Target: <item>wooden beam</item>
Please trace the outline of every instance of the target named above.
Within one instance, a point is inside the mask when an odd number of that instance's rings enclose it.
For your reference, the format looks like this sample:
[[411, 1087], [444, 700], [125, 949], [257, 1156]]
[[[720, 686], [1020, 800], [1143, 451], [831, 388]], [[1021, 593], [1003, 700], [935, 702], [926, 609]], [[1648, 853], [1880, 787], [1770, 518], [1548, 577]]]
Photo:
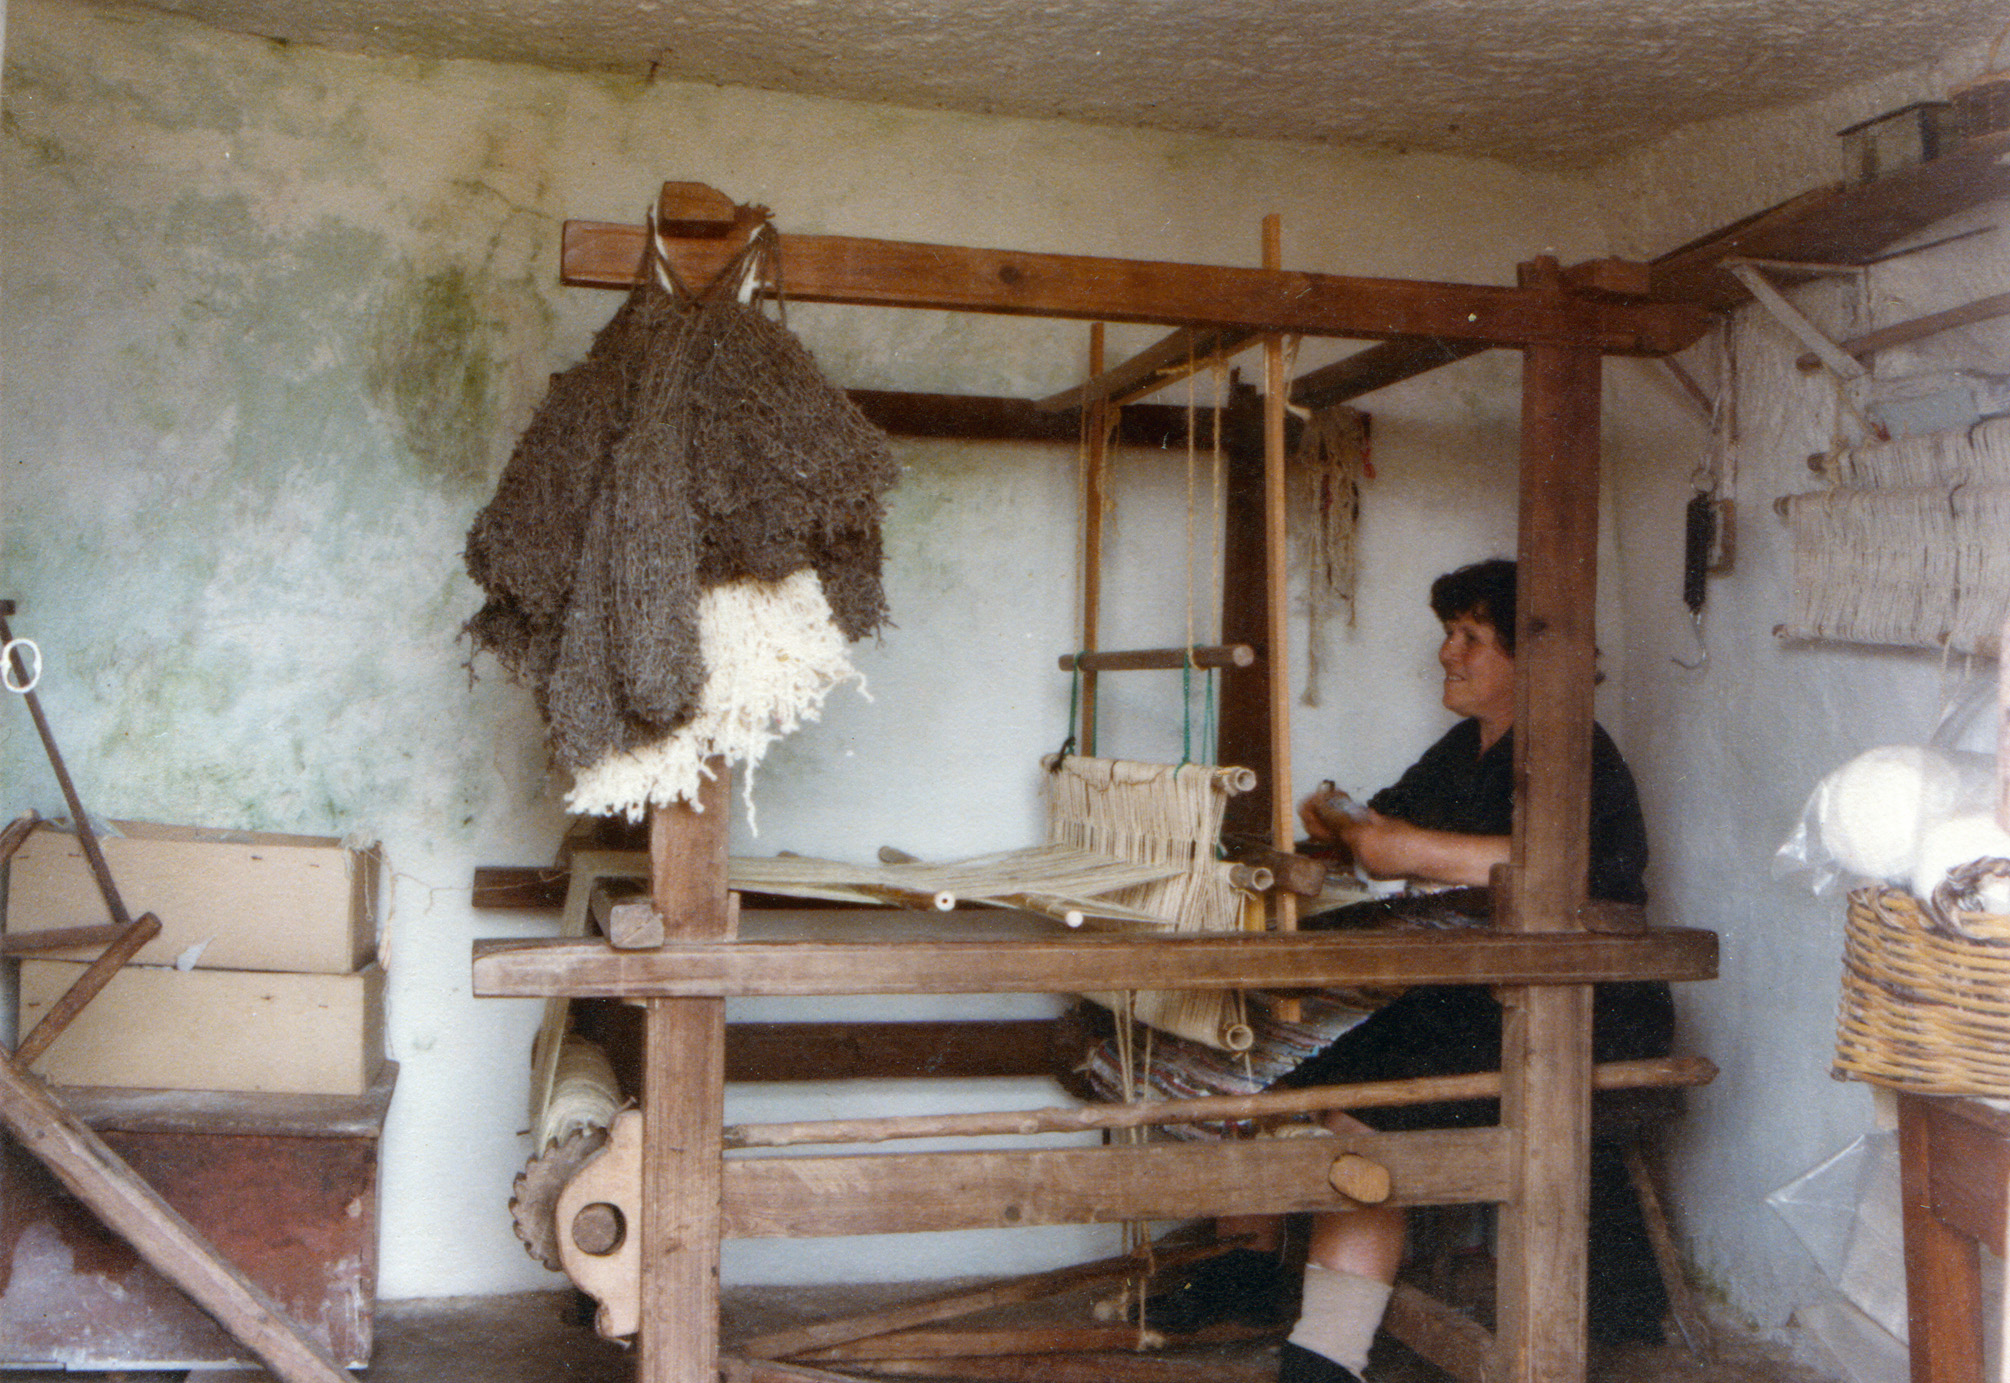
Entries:
[[[1708, 316], [1685, 304], [1617, 302], [1530, 292], [1516, 288], [984, 249], [849, 237], [783, 234], [779, 237], [787, 294], [793, 300], [1352, 337], [1368, 340], [1421, 336], [1494, 345], [1576, 344], [1619, 355], [1659, 355], [1681, 349], [1704, 333]], [[639, 226], [570, 220], [564, 227], [561, 278], [568, 285], [626, 289], [633, 284], [647, 233]], [[730, 239], [671, 241], [670, 254], [686, 282], [709, 282], [737, 248]]]
[[[1601, 358], [1586, 349], [1544, 346], [1524, 352], [1514, 751], [1516, 794], [1507, 916], [1495, 922], [1519, 934], [1568, 935], [1586, 898], [1593, 711], [1601, 386]], [[1499, 1360], [1508, 1383], [1581, 1383], [1585, 1376], [1592, 990], [1589, 983], [1504, 992], [1502, 1124], [1520, 1137], [1512, 1169], [1513, 1193], [1500, 1213]], [[1538, 260], [1530, 277], [1538, 283], [1553, 266]]]
[[1500, 1376], [1496, 1360], [1496, 1342], [1492, 1333], [1461, 1312], [1407, 1284], [1396, 1284], [1386, 1308], [1382, 1328], [1391, 1336], [1462, 1383], [1492, 1383]]
[[[1140, 1329], [1133, 1322], [1101, 1325], [1037, 1325], [920, 1329], [896, 1331], [793, 1356], [809, 1362], [826, 1362], [880, 1360], [958, 1359], [1003, 1355], [1042, 1355], [1137, 1349]], [[1250, 1342], [1274, 1338], [1282, 1329], [1224, 1324], [1177, 1336], [1178, 1346]], [[1263, 1383], [1274, 1383], [1274, 1371]], [[1141, 1263], [1137, 1270], [1141, 1276], [1146, 1271]]]
[[[644, 1125], [639, 1236], [641, 1241], [638, 1383], [716, 1383], [718, 1372], [720, 1201], [723, 1092], [724, 1004], [717, 996], [650, 999], [644, 1015], [646, 1073], [640, 1098]], [[702, 949], [729, 934], [730, 913], [726, 879], [730, 773], [723, 760], [713, 759], [695, 802], [650, 807], [651, 896], [671, 938]]]
[[1490, 348], [1483, 343], [1456, 343], [1433, 337], [1384, 342], [1302, 375], [1292, 384], [1291, 402], [1316, 410], [1341, 403], [1480, 353]]
[[[473, 992], [486, 997], [535, 997], [555, 993], [602, 997], [775, 996], [902, 993], [1080, 993], [1131, 988], [1263, 988], [1289, 990], [1336, 984], [1573, 984], [1635, 979], [1703, 980], [1716, 975], [1717, 943], [1714, 933], [1669, 927], [1637, 934], [1532, 934], [1482, 930], [1450, 941], [1443, 933], [1299, 933], [1291, 935], [1221, 934], [1141, 937], [1118, 933], [1046, 935], [1025, 939], [764, 942], [745, 939], [759, 919], [747, 916], [738, 942], [671, 942], [652, 952], [618, 952], [597, 940], [476, 941]], [[874, 929], [888, 927], [881, 914], [833, 912], [813, 915], [836, 922], [868, 916]]]
[[1132, 1327], [1132, 1343], [1120, 1350], [1074, 1354], [1047, 1352], [1019, 1356], [933, 1357], [909, 1360], [885, 1359], [854, 1361], [846, 1367], [858, 1375], [882, 1378], [956, 1379], [960, 1383], [1274, 1383], [1276, 1364], [1265, 1358], [1200, 1357], [1136, 1352], [1136, 1327]]
[[[1076, 447], [1081, 442], [1082, 424], [1078, 414], [1041, 411], [1033, 401], [1016, 398], [862, 390], [854, 389], [848, 395], [875, 425], [894, 436], [950, 438], [964, 440], [1041, 442]], [[1184, 446], [1188, 431], [1188, 416], [1185, 408], [1166, 405], [1132, 405], [1121, 410], [1112, 442], [1121, 446], [1159, 449]], [[1194, 426], [1202, 438], [1211, 436], [1213, 409], [1196, 409]]]
[[1034, 406], [1043, 411], [1076, 410], [1097, 399], [1121, 406], [1153, 394], [1257, 343], [1259, 336], [1251, 331], [1181, 327], [1114, 367], [1093, 371], [1090, 379], [1081, 385], [1037, 400]]
[[[2010, 314], [2010, 293], [1998, 293], [1955, 308], [1898, 323], [1838, 342], [1840, 349], [1852, 358], [1866, 359], [1880, 351], [1922, 339], [1944, 331]], [[1818, 352], [1811, 351], [1798, 359], [1797, 364], [1802, 370], [1812, 370], [1822, 362]]]
[[1006, 1076], [1048, 1076], [1054, 1072], [1054, 1019], [1026, 1019], [973, 1022], [931, 1021], [872, 1023], [731, 1023], [726, 1030], [725, 1074], [729, 1083], [813, 1079], [823, 1081], [867, 1078], [984, 1078]]
[[[989, 1112], [867, 1117], [728, 1126], [723, 1134], [727, 1148], [777, 1147], [943, 1137], [1013, 1136], [1281, 1118], [1340, 1109], [1386, 1108], [1500, 1097], [1502, 1079], [1497, 1071], [1266, 1091], [1254, 1094]], [[1682, 1088], [1710, 1083], [1718, 1071], [1706, 1058], [1668, 1058], [1598, 1064], [1593, 1071], [1593, 1089]]]
[[1217, 1243], [1177, 1249], [1123, 1255], [1010, 1278], [853, 1316], [829, 1318], [735, 1341], [735, 1353], [756, 1358], [777, 1358], [793, 1356], [990, 1311], [1128, 1279], [1218, 1256], [1234, 1244]]
[[723, 1229], [729, 1237], [816, 1237], [1195, 1217], [1212, 1214], [1277, 1214], [1346, 1209], [1352, 1204], [1326, 1181], [1335, 1156], [1350, 1150], [1390, 1168], [1395, 1182], [1389, 1205], [1497, 1202], [1508, 1196], [1508, 1135], [1498, 1127], [1399, 1133], [1362, 1132], [1319, 1138], [1004, 1151], [733, 1158], [725, 1163]]
[[1862, 264], [1889, 246], [1945, 218], [2010, 193], [2010, 169], [1999, 161], [2010, 148], [2010, 130], [1964, 139], [1936, 159], [1855, 186], [1833, 184], [1813, 189], [1778, 205], [1711, 232], [1653, 260], [1652, 289], [1654, 298], [1689, 302], [1719, 309], [1734, 307], [1750, 300], [1744, 286], [1719, 266], [1730, 256]]
[[53, 1098], [38, 1079], [0, 1053], [0, 1122], [78, 1199], [158, 1273], [183, 1291], [284, 1383], [348, 1383], [349, 1377], [319, 1345], [303, 1335], [260, 1287], [246, 1279], [93, 1132]]

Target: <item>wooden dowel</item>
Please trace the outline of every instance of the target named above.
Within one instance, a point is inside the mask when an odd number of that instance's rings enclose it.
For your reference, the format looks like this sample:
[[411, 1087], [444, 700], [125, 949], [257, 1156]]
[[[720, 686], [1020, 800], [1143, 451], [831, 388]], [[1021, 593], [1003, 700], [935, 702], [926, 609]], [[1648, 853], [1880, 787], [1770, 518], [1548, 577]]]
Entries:
[[[1081, 421], [1086, 430], [1084, 458], [1081, 649], [1092, 652], [1099, 647], [1108, 446], [1111, 434], [1111, 406], [1100, 397], [1089, 404]], [[1097, 752], [1098, 671], [1085, 667], [1079, 674], [1081, 694], [1078, 725], [1068, 727], [1082, 754], [1092, 756]], [[1089, 372], [1092, 379], [1104, 373], [1106, 325], [1099, 321], [1090, 325]]]
[[1245, 668], [1255, 665], [1256, 651], [1247, 644], [1230, 645], [1183, 647], [1100, 652], [1090, 651], [1060, 655], [1058, 663], [1060, 671], [1072, 671], [1078, 668], [1085, 672], [1160, 670], [1176, 670], [1189, 665], [1200, 668]]
[[[123, 926], [132, 921], [119, 894], [81, 801], [68, 772], [35, 692], [30, 690], [20, 694], [25, 701], [71, 815], [78, 840], [113, 922]], [[16, 650], [8, 655], [16, 681], [28, 683], [27, 668]], [[13, 637], [4, 615], [0, 615], [0, 646], [13, 643]]]
[[1233, 1245], [1219, 1242], [1180, 1250], [1155, 1252], [1149, 1257], [1129, 1254], [1016, 1278], [967, 1291], [955, 1292], [852, 1317], [828, 1319], [735, 1342], [735, 1353], [754, 1359], [778, 1359], [849, 1342], [953, 1319], [1002, 1306], [1028, 1302], [1217, 1256]]
[[858, 1361], [846, 1365], [848, 1369], [876, 1377], [953, 1378], [969, 1383], [1268, 1383], [1276, 1377], [1276, 1365], [1268, 1360], [1250, 1359], [1190, 1358], [1130, 1352], [1094, 1352], [1080, 1355], [1052, 1354]]
[[0, 835], [0, 865], [10, 861], [25, 842], [40, 819], [39, 815], [31, 810], [11, 822]]
[[95, 961], [89, 965], [70, 988], [55, 1002], [37, 1025], [17, 1046], [13, 1058], [23, 1067], [32, 1065], [60, 1035], [75, 1017], [140, 949], [160, 933], [161, 925], [155, 914], [146, 913], [124, 929], [121, 936]]
[[[1850, 357], [1861, 359], [1882, 350], [1909, 343], [1940, 332], [2010, 314], [2010, 293], [1999, 293], [1959, 307], [1888, 326], [1838, 343], [1841, 350]], [[1797, 365], [1804, 371], [1812, 371], [1822, 364], [1822, 358], [1812, 351], [1798, 357]]]
[[76, 947], [96, 947], [108, 945], [127, 935], [129, 929], [110, 923], [14, 933], [0, 939], [0, 954], [9, 955], [33, 954]]
[[837, 1373], [809, 1366], [772, 1360], [723, 1357], [719, 1360], [719, 1376], [723, 1383], [856, 1383], [855, 1375]]
[[[727, 1148], [774, 1147], [932, 1137], [1024, 1135], [1129, 1128], [1154, 1125], [1270, 1118], [1340, 1109], [1379, 1108], [1498, 1097], [1502, 1086], [1498, 1071], [1452, 1075], [1135, 1104], [1050, 1107], [1028, 1110], [749, 1124], [726, 1127], [723, 1138]], [[1671, 1057], [1599, 1064], [1593, 1071], [1593, 1089], [1696, 1086], [1712, 1081], [1718, 1069], [1707, 1058]]]
[[[831, 1363], [885, 1359], [911, 1360], [1136, 1350], [1139, 1332], [1135, 1323], [1067, 1326], [1007, 1326], [922, 1329], [894, 1332], [793, 1356], [798, 1362]], [[1249, 1342], [1274, 1337], [1276, 1329], [1223, 1324], [1180, 1335], [1180, 1345]]]

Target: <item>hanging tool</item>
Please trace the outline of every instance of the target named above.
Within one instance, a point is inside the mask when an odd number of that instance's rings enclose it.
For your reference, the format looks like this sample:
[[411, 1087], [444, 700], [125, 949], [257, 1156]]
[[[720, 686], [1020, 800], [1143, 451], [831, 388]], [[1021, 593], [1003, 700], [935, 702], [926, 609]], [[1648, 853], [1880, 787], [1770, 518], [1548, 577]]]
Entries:
[[1707, 576], [1712, 566], [1712, 556], [1717, 544], [1718, 502], [1709, 488], [1698, 488], [1686, 505], [1683, 580], [1683, 602], [1689, 613], [1700, 656], [1694, 663], [1671, 657], [1677, 666], [1693, 671], [1708, 667], [1709, 652], [1703, 633], [1703, 614], [1707, 593]]

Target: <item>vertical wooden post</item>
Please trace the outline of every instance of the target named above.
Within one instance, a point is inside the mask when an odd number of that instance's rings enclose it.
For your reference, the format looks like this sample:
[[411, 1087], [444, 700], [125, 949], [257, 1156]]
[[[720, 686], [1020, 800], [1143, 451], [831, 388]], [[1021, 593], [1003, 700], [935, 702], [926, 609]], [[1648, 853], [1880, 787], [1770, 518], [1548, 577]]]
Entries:
[[[1296, 835], [1295, 800], [1292, 785], [1290, 689], [1288, 650], [1286, 463], [1285, 411], [1286, 387], [1283, 339], [1273, 335], [1265, 340], [1264, 471], [1267, 610], [1266, 659], [1269, 666], [1269, 729], [1272, 781], [1270, 830], [1274, 850], [1291, 852]], [[1263, 268], [1282, 269], [1281, 218], [1273, 213], [1263, 219]], [[1275, 930], [1292, 931], [1297, 927], [1297, 895], [1281, 887], [1272, 893]]]
[[[1514, 757], [1516, 804], [1506, 925], [1527, 931], [1574, 930], [1587, 882], [1590, 759], [1593, 713], [1601, 359], [1595, 348], [1533, 345], [1524, 351]], [[1516, 1135], [1511, 1201], [1502, 1207], [1498, 1321], [1501, 1377], [1514, 1383], [1583, 1383], [1586, 1365], [1585, 1262], [1588, 1208], [1592, 991], [1589, 985], [1523, 987], [1504, 991], [1502, 1120]]]
[[[640, 1227], [642, 1242], [638, 1383], [717, 1383], [724, 1003], [720, 998], [649, 999], [645, 1014], [644, 1139]], [[708, 763], [715, 777], [702, 784], [698, 803], [650, 809], [651, 899], [664, 920], [666, 940], [725, 939], [728, 929], [726, 853], [731, 774], [722, 759]]]
[[1898, 1098], [1904, 1262], [1907, 1286], [1909, 1330], [1909, 1372], [1912, 1383], [1981, 1383], [1985, 1376], [1980, 1324], [1982, 1307], [1979, 1241], [1944, 1222], [1935, 1211], [1935, 1143], [1932, 1097], [1900, 1093]]
[[[1085, 652], [1098, 649], [1105, 495], [1104, 488], [1108, 452], [1110, 403], [1106, 395], [1099, 395], [1089, 404], [1082, 424], [1087, 430], [1085, 461], [1083, 533], [1084, 537], [1084, 561], [1080, 649]], [[1095, 756], [1098, 674], [1093, 670], [1080, 670], [1081, 701], [1077, 743], [1082, 756]], [[1105, 367], [1105, 324], [1096, 321], [1090, 328], [1089, 379], [1098, 379]]]

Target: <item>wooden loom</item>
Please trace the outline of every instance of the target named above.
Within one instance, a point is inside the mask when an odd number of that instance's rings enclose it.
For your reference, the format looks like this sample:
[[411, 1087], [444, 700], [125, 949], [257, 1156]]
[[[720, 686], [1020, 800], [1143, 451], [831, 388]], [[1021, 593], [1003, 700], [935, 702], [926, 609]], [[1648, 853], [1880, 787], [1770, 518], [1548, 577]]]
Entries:
[[[617, 951], [603, 942], [477, 943], [474, 992], [486, 995], [592, 995], [644, 1001], [647, 1056], [630, 1232], [636, 1247], [640, 1377], [647, 1383], [710, 1383], [719, 1375], [717, 1257], [721, 1235], [834, 1234], [1338, 1208], [1349, 1202], [1326, 1181], [1336, 1151], [1368, 1156], [1389, 1170], [1393, 1204], [1495, 1201], [1502, 1208], [1498, 1329], [1461, 1337], [1470, 1374], [1516, 1383], [1576, 1383], [1584, 1377], [1591, 983], [1627, 979], [1703, 979], [1715, 974], [1715, 938], [1706, 932], [1584, 932], [1601, 356], [1662, 354], [1681, 348], [1704, 330], [1702, 310], [1575, 292], [1551, 261], [1528, 265], [1518, 288], [1347, 278], [1266, 269], [1232, 269], [784, 234], [790, 296], [807, 300], [1146, 322], [1198, 329], [1342, 336], [1397, 344], [1433, 338], [1462, 353], [1501, 345], [1524, 352], [1516, 750], [1517, 824], [1496, 930], [1452, 945], [1410, 934], [1321, 934], [1149, 939], [1028, 932], [1003, 915], [987, 939], [878, 926], [864, 936], [845, 913], [788, 927], [752, 911], [737, 921], [727, 895], [722, 782], [711, 785], [710, 810], [658, 809], [651, 816], [651, 901], [666, 938], [657, 949]], [[1482, 983], [1502, 986], [1506, 1006], [1499, 1128], [1256, 1144], [726, 1160], [722, 1155], [723, 998], [759, 994], [1072, 992], [1140, 988], [1311, 987], [1347, 983]], [[567, 226], [566, 282], [625, 288], [639, 257], [639, 227]], [[731, 240], [696, 238], [676, 246], [688, 278], [730, 253]], [[1276, 842], [1290, 839], [1288, 794], [1270, 803]], [[1264, 649], [1281, 650], [1281, 601], [1270, 601]], [[735, 1376], [763, 1377], [759, 1362], [735, 1365]]]

